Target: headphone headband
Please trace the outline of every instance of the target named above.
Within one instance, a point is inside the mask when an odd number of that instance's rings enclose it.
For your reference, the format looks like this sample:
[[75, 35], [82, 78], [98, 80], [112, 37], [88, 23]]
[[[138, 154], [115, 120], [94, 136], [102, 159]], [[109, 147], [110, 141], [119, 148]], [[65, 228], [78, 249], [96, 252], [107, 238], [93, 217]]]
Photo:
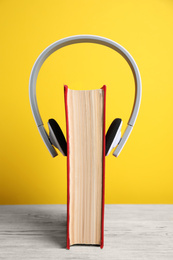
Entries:
[[135, 81], [135, 98], [133, 108], [128, 123], [127, 127], [116, 149], [115, 150], [113, 155], [117, 157], [121, 151], [129, 136], [136, 120], [138, 113], [140, 105], [141, 99], [141, 80], [139, 71], [137, 66], [133, 58], [126, 49], [114, 41], [107, 38], [94, 35], [75, 35], [77, 36], [72, 36], [61, 39], [55, 42], [49, 46], [40, 54], [35, 63], [32, 69], [30, 77], [29, 86], [29, 90], [30, 102], [33, 115], [38, 128], [43, 140], [52, 156], [55, 157], [57, 153], [50, 141], [43, 124], [38, 108], [36, 97], [36, 83], [38, 74], [41, 67], [44, 62], [52, 53], [61, 48], [68, 45], [85, 42], [101, 44], [113, 49], [123, 56], [128, 63], [133, 73]]

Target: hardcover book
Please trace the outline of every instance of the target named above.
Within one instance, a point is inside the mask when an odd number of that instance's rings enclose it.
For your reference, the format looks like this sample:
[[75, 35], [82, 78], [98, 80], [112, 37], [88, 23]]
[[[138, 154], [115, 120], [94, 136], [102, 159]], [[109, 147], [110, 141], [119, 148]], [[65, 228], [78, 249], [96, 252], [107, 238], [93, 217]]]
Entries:
[[98, 245], [103, 249], [104, 239], [104, 204], [105, 182], [105, 112], [106, 90], [105, 84], [101, 89], [91, 90], [72, 90], [65, 86], [64, 85], [66, 120], [67, 140], [67, 247], [69, 250], [71, 245], [81, 244], [88, 245]]

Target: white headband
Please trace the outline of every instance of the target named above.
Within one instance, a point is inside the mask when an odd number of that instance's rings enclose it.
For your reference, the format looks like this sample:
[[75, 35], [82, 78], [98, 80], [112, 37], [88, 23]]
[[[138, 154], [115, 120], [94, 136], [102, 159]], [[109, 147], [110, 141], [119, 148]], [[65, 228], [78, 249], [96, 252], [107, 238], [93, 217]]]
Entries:
[[116, 149], [115, 150], [113, 155], [117, 157], [121, 151], [129, 136], [136, 120], [138, 113], [140, 105], [141, 97], [141, 80], [139, 71], [137, 66], [133, 58], [126, 49], [117, 43], [107, 38], [93, 35], [75, 35], [77, 36], [72, 36], [61, 39], [55, 42], [49, 46], [40, 54], [35, 63], [32, 69], [30, 77], [29, 86], [29, 90], [30, 102], [33, 115], [38, 128], [43, 140], [52, 156], [55, 157], [57, 153], [50, 141], [43, 124], [39, 111], [36, 98], [36, 83], [38, 74], [41, 67], [44, 62], [52, 53], [61, 48], [68, 45], [85, 42], [101, 44], [113, 49], [114, 50], [124, 57], [130, 66], [131, 70], [132, 70], [135, 81], [135, 98], [133, 108], [128, 123], [127, 127]]

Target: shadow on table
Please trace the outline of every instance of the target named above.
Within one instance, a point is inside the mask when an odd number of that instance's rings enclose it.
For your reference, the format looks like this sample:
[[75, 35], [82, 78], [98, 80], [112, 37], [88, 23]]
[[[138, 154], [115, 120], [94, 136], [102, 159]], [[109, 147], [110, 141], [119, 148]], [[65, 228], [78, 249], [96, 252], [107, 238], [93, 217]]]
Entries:
[[58, 248], [66, 248], [66, 236], [67, 224], [66, 219], [67, 215], [66, 212], [55, 212], [55, 210], [51, 211], [51, 210], [38, 207], [35, 205], [35, 211], [32, 210], [31, 212], [26, 215], [25, 223], [28, 222], [30, 226], [34, 227], [35, 236], [41, 236], [44, 241], [51, 243], [53, 242], [54, 246]]

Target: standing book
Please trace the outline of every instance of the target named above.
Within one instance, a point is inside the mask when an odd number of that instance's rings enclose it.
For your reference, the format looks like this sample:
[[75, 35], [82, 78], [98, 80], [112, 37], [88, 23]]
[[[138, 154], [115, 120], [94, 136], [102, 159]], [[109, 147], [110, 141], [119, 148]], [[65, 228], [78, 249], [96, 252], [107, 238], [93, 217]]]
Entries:
[[104, 205], [105, 183], [105, 123], [106, 89], [105, 84], [101, 89], [91, 90], [71, 90], [65, 84], [64, 88], [66, 120], [67, 138], [67, 247], [69, 250], [71, 245], [98, 245], [103, 249], [104, 241]]

